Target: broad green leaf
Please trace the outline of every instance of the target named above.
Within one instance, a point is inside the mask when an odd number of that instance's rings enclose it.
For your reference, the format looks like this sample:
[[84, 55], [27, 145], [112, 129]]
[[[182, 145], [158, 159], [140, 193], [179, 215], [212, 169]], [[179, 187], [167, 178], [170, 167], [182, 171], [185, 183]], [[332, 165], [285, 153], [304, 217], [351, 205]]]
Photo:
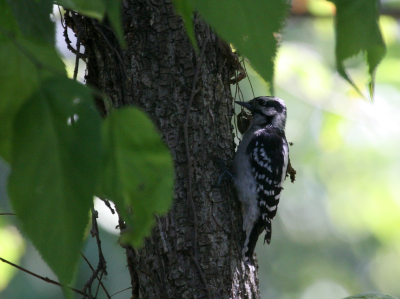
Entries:
[[15, 115], [23, 104], [35, 91], [39, 85], [38, 73], [35, 65], [10, 42], [0, 42], [0, 68], [1, 70], [0, 75], [0, 154], [5, 161], [10, 162], [11, 156], [11, 147], [12, 123]]
[[37, 76], [35, 68], [25, 56], [20, 54], [13, 44], [10, 41], [10, 36], [16, 38], [20, 32], [16, 21], [7, 0], [0, 0], [0, 71], [0, 99], [0, 154], [5, 161], [10, 162], [11, 152], [11, 141], [12, 121], [15, 114], [28, 96], [34, 91], [37, 85]]
[[57, 75], [66, 75], [64, 64], [57, 54], [54, 45], [54, 25], [50, 20], [50, 14], [52, 7], [52, 3], [47, 1], [10, 1], [10, 5], [6, 0], [0, 0], [0, 117], [0, 154], [6, 161], [10, 161], [12, 130], [12, 124], [15, 114], [21, 106], [27, 99], [37, 88], [39, 84], [40, 78]]
[[361, 52], [366, 53], [366, 61], [369, 67], [369, 77], [370, 75], [369, 89], [370, 97], [373, 98], [374, 84], [374, 77], [376, 68], [386, 53], [386, 49], [378, 23], [379, 19], [380, 0], [355, 0], [351, 1], [345, 0], [330, 0], [335, 4], [337, 9], [336, 18], [336, 55], [337, 69], [340, 75], [346, 80], [361, 94], [361, 92], [349, 76], [346, 71], [344, 64], [345, 60], [354, 56]]
[[196, 39], [195, 40], [195, 35], [192, 16], [193, 16], [194, 11], [192, 6], [190, 2], [186, 0], [174, 0], [174, 5], [178, 13], [181, 15], [184, 22], [185, 28], [193, 47], [194, 47], [197, 52], [199, 52], [199, 50]]
[[357, 294], [359, 295], [350, 296], [342, 299], [397, 299], [391, 296], [377, 293], [362, 293], [364, 294]]
[[8, 0], [0, 0], [0, 41], [4, 40], [5, 38], [4, 34], [7, 34], [12, 36], [16, 36], [19, 32], [19, 30], [17, 22], [15, 19], [11, 9], [7, 1]]
[[262, 77], [266, 82], [270, 83], [270, 89], [273, 93], [273, 88], [274, 60], [277, 52], [278, 36], [283, 27], [285, 18], [289, 8], [289, 1], [285, 0], [256, 0], [252, 1], [234, 0], [223, 0], [219, 1], [211, 0], [185, 0], [190, 1], [191, 6], [198, 10], [200, 14], [219, 34], [224, 39], [233, 45], [237, 50], [241, 54], [248, 58], [252, 66]]
[[76, 267], [83, 242], [84, 232], [89, 220], [89, 210], [93, 201], [101, 157], [100, 117], [94, 109], [91, 94], [84, 86], [66, 78], [54, 78], [44, 83], [39, 91], [32, 96], [22, 107], [15, 117], [13, 135], [11, 169], [8, 185], [10, 201], [20, 223], [21, 230], [33, 243], [43, 258], [58, 277], [62, 285], [71, 282]]
[[132, 230], [123, 240], [135, 246], [140, 246], [144, 237], [150, 233], [156, 213], [165, 213], [171, 205], [174, 180], [173, 162], [170, 153], [150, 119], [137, 108], [125, 108], [120, 110], [113, 111], [110, 117], [105, 120], [103, 130], [105, 153], [104, 167], [102, 171], [104, 175], [100, 185], [99, 194], [115, 202], [118, 211]]
[[46, 77], [57, 75], [66, 75], [65, 67], [63, 62], [59, 57], [53, 45], [41, 42], [31, 41], [22, 37], [6, 36], [4, 42], [0, 42], [0, 79], [0, 154], [6, 161], [10, 161], [11, 142], [12, 130], [12, 124], [15, 114], [21, 106], [34, 91], [38, 88], [40, 80]]
[[[17, 51], [24, 55], [30, 62], [40, 69], [44, 69], [58, 75], [66, 75], [65, 67], [56, 50], [54, 37], [55, 33], [54, 28], [54, 23], [50, 20], [50, 16], [53, 6], [51, 0], [39, 0], [33, 1], [29, 0], [13, 1], [9, 1], [11, 5], [5, 0], [0, 0], [0, 42], [4, 41], [8, 43], [11, 42], [15, 47], [14, 51]], [[4, 73], [8, 73], [5, 69], [1, 69]], [[13, 53], [9, 53], [11, 56]]]
[[26, 38], [21, 38], [14, 41], [14, 43], [20, 52], [26, 56], [31, 62], [35, 64], [38, 69], [42, 71], [43, 75], [58, 76], [63, 76], [67, 77], [67, 73], [65, 68], [65, 64], [59, 56], [56, 50], [54, 45], [50, 45], [39, 42]]
[[104, 0], [106, 5], [106, 12], [111, 24], [118, 39], [122, 47], [125, 47], [124, 30], [123, 32], [122, 21], [121, 12], [122, 8], [121, 7], [122, 1], [120, 0]]
[[94, 18], [98, 20], [102, 20], [104, 16], [106, 8], [106, 6], [104, 0], [56, 0], [55, 2], [59, 5], [60, 5], [66, 8], [66, 9], [78, 11], [79, 13], [88, 17]]
[[30, 0], [19, 0], [17, 1], [9, 1], [12, 11], [19, 25], [19, 27], [23, 35], [32, 39], [48, 43], [52, 45], [55, 43], [55, 28], [54, 23], [50, 20], [50, 15], [53, 9], [53, 0], [38, 0], [34, 1]]

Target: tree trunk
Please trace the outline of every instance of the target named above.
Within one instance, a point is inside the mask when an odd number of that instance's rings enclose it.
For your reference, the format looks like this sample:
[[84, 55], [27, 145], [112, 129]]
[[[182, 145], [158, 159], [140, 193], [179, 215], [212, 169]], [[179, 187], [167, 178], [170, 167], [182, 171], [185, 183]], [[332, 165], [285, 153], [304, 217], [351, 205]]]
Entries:
[[[244, 235], [242, 228], [241, 208], [231, 182], [227, 179], [218, 187], [213, 187], [223, 170], [218, 161], [222, 160], [229, 166], [233, 158], [235, 148], [232, 123], [233, 109], [233, 99], [231, 95], [229, 79], [233, 72], [232, 64], [222, 49], [220, 40], [199, 17], [195, 16], [195, 35], [201, 51], [196, 54], [184, 29], [182, 19], [175, 14], [170, 0], [123, 0], [123, 23], [127, 47], [121, 50], [109, 26], [84, 18], [82, 39], [88, 59], [86, 80], [88, 84], [96, 87], [107, 94], [113, 106], [137, 105], [146, 111], [158, 127], [174, 158], [176, 175], [174, 203], [167, 216], [157, 217], [157, 223], [151, 236], [146, 239], [144, 247], [137, 250], [127, 247], [127, 254], [133, 289], [132, 298], [259, 298], [257, 269], [244, 264], [241, 257]], [[110, 108], [99, 100], [97, 104], [105, 115]]]

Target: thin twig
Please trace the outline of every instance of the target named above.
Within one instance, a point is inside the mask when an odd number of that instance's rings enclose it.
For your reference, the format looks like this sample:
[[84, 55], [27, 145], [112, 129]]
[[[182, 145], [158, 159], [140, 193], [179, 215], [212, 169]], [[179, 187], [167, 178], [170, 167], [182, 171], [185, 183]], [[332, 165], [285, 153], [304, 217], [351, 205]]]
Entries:
[[247, 78], [251, 88], [254, 99], [255, 97], [255, 96], [252, 84], [249, 76], [247, 71], [245, 62], [243, 60], [243, 68], [245, 72]]
[[74, 73], [73, 78], [76, 82], [77, 78], [78, 71], [79, 65], [79, 60], [81, 56], [80, 51], [81, 40], [81, 36], [83, 31], [80, 21], [76, 15], [72, 11], [72, 18], [74, 22], [77, 27], [77, 31], [76, 50], [76, 55]]
[[80, 52], [80, 44], [81, 32], [79, 31], [77, 35], [76, 50], [77, 52], [75, 61], [75, 65], [73, 78], [76, 82], [77, 78], [78, 70], [79, 66]]
[[98, 279], [99, 283], [97, 286], [96, 292], [94, 297], [97, 298], [97, 296], [99, 291], [100, 285], [104, 272], [101, 272], [100, 277], [100, 279], [97, 275], [97, 281]]
[[65, 286], [61, 284], [56, 281], [52, 280], [47, 277], [44, 277], [34, 273], [17, 265], [10, 262], [0, 257], [0, 261], [1, 261], [10, 265], [24, 272], [29, 274], [46, 282], [52, 284], [62, 287], [66, 287], [75, 292], [81, 295], [85, 296], [85, 294], [79, 290], [73, 288], [68, 286]]
[[92, 23], [94, 27], [98, 30], [109, 47], [116, 53], [118, 60], [119, 60], [122, 67], [123, 73], [125, 77], [126, 79], [127, 77], [127, 71], [123, 60], [121, 56], [119, 51], [114, 47], [108, 39], [107, 37], [98, 24], [94, 19], [92, 19]]
[[[127, 265], [128, 269], [131, 279], [132, 299], [139, 298], [139, 279], [136, 270], [135, 260], [136, 256], [135, 249], [130, 246], [121, 244], [121, 245], [125, 250], [127, 258]], [[118, 221], [119, 225], [118, 226], [122, 235], [123, 231], [127, 228], [117, 209]]]
[[[107, 298], [109, 298], [110, 299], [111, 297], [105, 287], [103, 283], [102, 283], [100, 278], [98, 276], [97, 278], [99, 282], [99, 283], [103, 289], [106, 294]], [[93, 267], [86, 257], [85, 257], [83, 253], [81, 253], [81, 255], [88, 265], [90, 269], [94, 272], [95, 271]]]
[[58, 11], [58, 12], [60, 15], [61, 23], [61, 25], [65, 30], [64, 19], [62, 15], [60, 5], [57, 5]]
[[[127, 90], [127, 81], [128, 75], [124, 60], [123, 61], [122, 54], [123, 54], [121, 50], [120, 51], [119, 43], [113, 43], [109, 40], [104, 32], [103, 33], [102, 27], [108, 28], [112, 33], [117, 40], [118, 40], [114, 31], [110, 28], [103, 25], [100, 25], [96, 20], [92, 19], [91, 18], [92, 24], [97, 31], [98, 31], [105, 41], [110, 49], [114, 52], [117, 58], [117, 61], [119, 61], [119, 67], [121, 74], [122, 78], [122, 82], [121, 97], [122, 102], [125, 102], [125, 94], [124, 90]], [[113, 44], [116, 44], [116, 47], [113, 46]]]
[[132, 289], [132, 287], [129, 287], [125, 289], [117, 292], [110, 296], [113, 297], [115, 295], [130, 289]]
[[73, 54], [77, 55], [77, 53], [76, 49], [73, 48], [71, 44], [71, 40], [69, 39], [68, 32], [68, 27], [70, 27], [72, 31], [74, 31], [73, 26], [73, 22], [72, 18], [69, 14], [70, 12], [73, 13], [72, 11], [66, 10], [64, 14], [64, 20], [65, 26], [63, 25], [64, 30], [63, 33], [64, 38], [67, 45], [67, 47]]
[[115, 214], [115, 210], [112, 208], [109, 200], [101, 197], [99, 196], [96, 197], [98, 198], [104, 202], [104, 203], [111, 212], [113, 214]]
[[185, 121], [183, 125], [184, 135], [185, 148], [186, 152], [188, 176], [187, 185], [187, 200], [190, 205], [192, 212], [194, 226], [192, 243], [193, 249], [192, 259], [199, 273], [206, 290], [208, 298], [211, 298], [209, 289], [201, 267], [198, 261], [197, 240], [197, 228], [198, 230], [197, 216], [194, 203], [192, 196], [192, 159], [190, 153], [188, 134], [188, 127], [190, 111], [195, 96], [199, 91], [197, 88], [197, 80], [200, 72], [200, 68], [202, 63], [208, 39], [206, 39], [202, 47], [200, 56], [197, 62], [195, 71], [191, 93], [187, 106], [186, 112]]
[[94, 270], [92, 275], [84, 286], [82, 291], [86, 294], [87, 289], [89, 289], [89, 293], [91, 294], [91, 287], [95, 279], [98, 278], [98, 274], [104, 272], [105, 275], [107, 275], [106, 268], [106, 262], [102, 252], [101, 245], [101, 240], [100, 240], [98, 228], [96, 219], [98, 215], [98, 212], [92, 208], [92, 229], [91, 231], [92, 237], [96, 237], [97, 247], [98, 247], [99, 261], [96, 270]]
[[187, 197], [187, 201], [190, 203], [193, 215], [194, 223], [194, 232], [193, 245], [195, 257], [197, 258], [197, 217], [193, 200], [192, 195], [192, 160], [190, 154], [189, 142], [188, 137], [188, 127], [190, 111], [195, 95], [200, 91], [196, 87], [199, 73], [206, 46], [208, 42], [208, 38], [204, 43], [201, 50], [200, 58], [197, 62], [196, 68], [194, 76], [191, 94], [188, 103], [186, 112], [185, 121], [183, 125], [184, 132], [184, 136], [186, 155], [188, 166], [188, 180]]
[[14, 216], [17, 214], [11, 213], [0, 213], [0, 216], [6, 215], [10, 215]]
[[93, 221], [93, 226], [95, 230], [95, 235], [98, 249], [99, 253], [99, 267], [101, 262], [103, 268], [102, 270], [107, 276], [106, 266], [106, 262], [104, 257], [103, 254], [101, 246], [101, 241], [100, 239], [98, 227], [96, 219], [98, 216], [98, 212], [93, 209], [92, 211], [94, 218], [92, 221]]
[[66, 28], [66, 25], [65, 27], [64, 22], [62, 14], [60, 7], [60, 5], [57, 5], [61, 21], [61, 24], [64, 29]]

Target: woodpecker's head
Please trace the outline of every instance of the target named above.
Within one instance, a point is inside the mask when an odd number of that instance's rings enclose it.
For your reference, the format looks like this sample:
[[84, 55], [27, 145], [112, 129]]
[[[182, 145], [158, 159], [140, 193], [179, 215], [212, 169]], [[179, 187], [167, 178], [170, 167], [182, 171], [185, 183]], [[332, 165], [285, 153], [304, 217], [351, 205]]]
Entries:
[[252, 99], [248, 102], [235, 102], [252, 112], [253, 118], [251, 125], [262, 126], [271, 125], [280, 129], [283, 130], [285, 129], [286, 117], [286, 106], [283, 100], [276, 97], [268, 96], [263, 96]]

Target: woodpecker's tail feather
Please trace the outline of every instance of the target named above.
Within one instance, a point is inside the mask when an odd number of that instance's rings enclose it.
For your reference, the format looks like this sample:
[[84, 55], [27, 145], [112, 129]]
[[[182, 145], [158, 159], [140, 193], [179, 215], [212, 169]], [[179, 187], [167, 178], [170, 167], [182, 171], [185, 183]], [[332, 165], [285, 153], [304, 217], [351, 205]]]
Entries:
[[269, 244], [270, 244], [272, 233], [272, 231], [271, 220], [267, 221], [266, 220], [264, 228], [265, 230], [264, 245], [266, 241], [268, 245]]
[[[250, 263], [251, 264], [253, 264], [253, 256], [254, 252], [257, 242], [259, 236], [266, 228], [261, 219], [260, 220], [256, 222], [249, 236], [246, 236], [246, 241], [248, 242], [245, 242], [243, 250], [244, 260]], [[270, 233], [270, 225], [269, 223], [269, 231]], [[269, 233], [269, 237], [271, 234]]]

